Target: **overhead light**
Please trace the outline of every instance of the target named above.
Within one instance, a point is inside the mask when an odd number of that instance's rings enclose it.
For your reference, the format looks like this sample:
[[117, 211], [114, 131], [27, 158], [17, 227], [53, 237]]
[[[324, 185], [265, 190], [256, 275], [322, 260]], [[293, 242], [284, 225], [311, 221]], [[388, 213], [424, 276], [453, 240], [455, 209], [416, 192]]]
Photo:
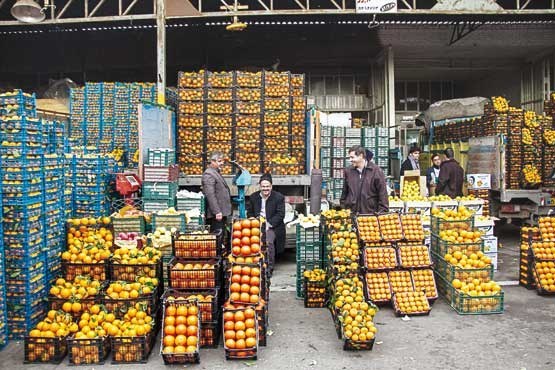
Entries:
[[13, 17], [22, 22], [27, 23], [38, 23], [44, 20], [46, 16], [42, 7], [33, 0], [19, 0], [11, 7], [11, 13]]
[[237, 16], [234, 16], [233, 18], [233, 22], [230, 24], [226, 26], [226, 30], [229, 31], [241, 31], [247, 28], [247, 24], [239, 21]]

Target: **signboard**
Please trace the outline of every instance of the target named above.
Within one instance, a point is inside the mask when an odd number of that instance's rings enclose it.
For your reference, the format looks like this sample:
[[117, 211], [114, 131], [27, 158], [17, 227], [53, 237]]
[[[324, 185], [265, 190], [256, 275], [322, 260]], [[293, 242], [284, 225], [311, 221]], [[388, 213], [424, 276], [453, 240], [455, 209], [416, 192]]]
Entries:
[[397, 1], [387, 0], [356, 0], [356, 13], [392, 13], [397, 12]]
[[489, 174], [467, 174], [467, 177], [468, 189], [478, 190], [483, 189], [491, 189], [491, 175]]

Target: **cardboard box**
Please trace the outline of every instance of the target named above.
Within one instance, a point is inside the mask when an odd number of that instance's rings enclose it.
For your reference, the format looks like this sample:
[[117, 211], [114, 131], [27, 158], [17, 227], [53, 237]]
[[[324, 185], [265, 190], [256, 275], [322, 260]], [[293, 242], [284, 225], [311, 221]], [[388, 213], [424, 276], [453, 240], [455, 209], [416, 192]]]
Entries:
[[406, 202], [405, 203], [405, 212], [408, 213], [418, 213], [422, 215], [428, 215], [428, 217], [431, 213], [431, 202], [421, 201], [408, 201]]
[[491, 175], [489, 174], [467, 174], [467, 180], [468, 188], [471, 189], [475, 190], [480, 189], [491, 189]]
[[459, 201], [459, 206], [464, 206], [468, 209], [474, 211], [476, 215], [483, 215], [484, 201], [483, 199], [475, 199], [473, 200], [463, 200]]
[[457, 209], [459, 204], [458, 201], [452, 200], [450, 201], [436, 201], [432, 202], [432, 208], [446, 209], [455, 210]]
[[405, 171], [405, 175], [400, 177], [400, 197], [404, 196], [403, 195], [403, 191], [404, 183], [407, 180], [411, 180], [413, 181], [417, 179], [419, 183], [420, 196], [425, 197], [427, 196], [426, 176], [420, 176], [420, 171], [416, 170], [412, 171]]
[[402, 201], [389, 201], [389, 211], [392, 212], [397, 212], [401, 213], [404, 212], [405, 207], [405, 203]]
[[484, 251], [486, 254], [491, 253], [497, 253], [498, 249], [498, 238], [494, 236], [488, 236], [490, 237], [485, 237], [483, 238], [484, 242]]
[[482, 232], [485, 237], [489, 237], [494, 235], [495, 218], [490, 218], [486, 220], [480, 219], [478, 217], [474, 217], [474, 226], [478, 231]]
[[485, 253], [486, 256], [490, 258], [495, 271], [497, 271], [498, 267], [498, 256], [497, 252], [493, 252], [491, 253]]

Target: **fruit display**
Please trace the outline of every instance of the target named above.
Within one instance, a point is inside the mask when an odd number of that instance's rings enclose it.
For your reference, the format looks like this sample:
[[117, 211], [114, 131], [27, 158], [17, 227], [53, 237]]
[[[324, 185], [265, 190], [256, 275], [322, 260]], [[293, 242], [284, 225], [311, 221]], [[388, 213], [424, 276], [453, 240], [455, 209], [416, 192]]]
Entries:
[[103, 363], [110, 350], [109, 335], [115, 335], [118, 329], [114, 324], [116, 316], [104, 310], [99, 305], [91, 306], [88, 311], [83, 313], [78, 321], [76, 327], [80, 328], [67, 340], [69, 352], [69, 363], [74, 365], [89, 364], [98, 364]]
[[161, 299], [167, 304], [174, 303], [179, 303], [185, 301], [191, 301], [196, 300], [198, 303], [198, 307], [200, 311], [201, 318], [201, 322], [208, 322], [217, 321], [217, 315], [219, 311], [218, 293], [218, 289], [201, 289], [185, 290], [167, 289]]
[[555, 241], [555, 218], [551, 217], [540, 217], [538, 223], [539, 221], [539, 230], [541, 234], [541, 237], [543, 241]]
[[415, 290], [415, 291], [420, 292], [424, 292], [427, 299], [431, 300], [435, 300], [438, 296], [438, 294], [435, 282], [434, 274], [432, 269], [418, 269], [416, 270], [412, 270], [411, 274]]
[[458, 230], [455, 226], [453, 229], [441, 231], [439, 234], [439, 236], [441, 239], [451, 243], [459, 243], [463, 244], [472, 243], [476, 243], [480, 242], [482, 238], [482, 234], [478, 231], [469, 231], [465, 230], [466, 224], [459, 224], [460, 228]]
[[529, 129], [525, 128], [523, 128], [522, 131], [522, 143], [526, 145], [531, 145], [533, 144], [533, 140], [532, 135]]
[[379, 215], [378, 220], [382, 237], [383, 240], [390, 241], [394, 241], [403, 239], [403, 233], [400, 219], [398, 213], [389, 213], [391, 214]]
[[67, 352], [67, 336], [76, 332], [78, 328], [77, 324], [73, 323], [71, 315], [55, 310], [49, 310], [44, 319], [37, 324], [34, 328], [30, 330], [24, 341], [24, 363], [59, 363], [65, 356]]
[[141, 249], [135, 248], [121, 248], [114, 250], [110, 263], [110, 275], [112, 280], [136, 281], [137, 280], [142, 283], [141, 278], [150, 278], [154, 279], [153, 283], [156, 287], [162, 275], [161, 266], [161, 252], [155, 248], [147, 246]]
[[111, 337], [111, 349], [113, 353], [112, 363], [145, 363], [154, 346], [154, 342], [156, 338], [156, 317], [152, 314], [148, 314], [146, 310], [146, 306], [136, 302], [135, 306], [130, 306], [124, 314], [122, 319], [115, 319], [107, 329], [108, 333]]
[[189, 101], [198, 101], [203, 100], [204, 95], [204, 91], [201, 89], [183, 89], [179, 90], [179, 96], [180, 100]]
[[382, 240], [377, 216], [357, 216], [356, 220], [357, 222], [357, 230], [359, 234], [362, 241], [369, 243], [378, 242]]
[[246, 304], [251, 304], [255, 305], [259, 303], [260, 297], [262, 293], [261, 280], [261, 265], [257, 264], [231, 264], [231, 275], [229, 289], [229, 297], [231, 303]]
[[200, 88], [204, 86], [205, 73], [202, 69], [198, 72], [179, 72], [178, 79], [178, 88]]
[[247, 72], [237, 71], [236, 74], [237, 85], [241, 87], [260, 87], [262, 84], [262, 73], [260, 72]]
[[536, 242], [541, 240], [540, 229], [539, 227], [521, 227], [520, 244], [520, 253], [519, 276], [519, 284], [529, 289], [535, 289], [535, 283], [533, 275], [534, 265], [533, 267], [534, 262], [531, 255], [530, 241]]
[[147, 234], [147, 238], [152, 244], [154, 248], [163, 250], [166, 247], [171, 246], [172, 240], [172, 234], [171, 230], [163, 226], [162, 226], [155, 229], [154, 232]]
[[304, 306], [308, 308], [312, 308], [325, 307], [326, 295], [326, 272], [321, 269], [317, 268], [310, 270], [305, 270], [303, 274], [304, 280]]
[[347, 231], [339, 231], [331, 234], [331, 239], [330, 260], [340, 273], [349, 270], [356, 270], [359, 266], [359, 262], [360, 250], [356, 233]]
[[555, 130], [544, 128], [543, 135], [544, 142], [549, 145], [555, 145]]
[[534, 185], [535, 184], [540, 184], [541, 182], [541, 176], [540, 176], [538, 168], [534, 165], [530, 164], [526, 164], [523, 169], [522, 171], [524, 178], [525, 183]]
[[[267, 98], [264, 103], [264, 109], [269, 110], [280, 111], [286, 110], [290, 109], [289, 98]], [[268, 92], [267, 90], [266, 93]]]
[[369, 270], [384, 270], [393, 269], [397, 267], [397, 262], [395, 248], [391, 247], [372, 247], [368, 248], [365, 248], [364, 252], [365, 256], [365, 267]]
[[214, 87], [217, 88], [228, 88], [232, 86], [233, 82], [233, 72], [208, 72], [208, 86]]
[[197, 301], [193, 300], [185, 300], [181, 301], [173, 300], [166, 300], [163, 307], [164, 313], [161, 340], [161, 354], [165, 364], [199, 363], [199, 355], [200, 331], [200, 312]]
[[535, 111], [525, 111], [524, 114], [524, 123], [526, 127], [531, 128], [535, 128], [539, 127], [540, 124], [537, 119], [537, 115]]
[[233, 223], [232, 230], [233, 230], [232, 237], [232, 246], [231, 251], [232, 255], [236, 257], [241, 256], [246, 257], [260, 254], [261, 249], [261, 242], [260, 238], [261, 236], [260, 221], [254, 218], [248, 219], [238, 220]]
[[395, 270], [388, 272], [388, 276], [391, 288], [391, 293], [398, 293], [403, 292], [414, 291], [410, 272], [406, 270]]
[[173, 244], [173, 255], [180, 258], [210, 258], [217, 257], [219, 252], [217, 242], [217, 234], [212, 234], [205, 230], [206, 231], [198, 231], [182, 234], [179, 233], [175, 234]]
[[544, 261], [542, 262], [538, 261], [534, 263], [534, 267], [533, 274], [536, 285], [540, 294], [550, 293], [551, 294], [555, 294], [555, 261]]
[[258, 318], [255, 309], [249, 307], [236, 309], [229, 305], [228, 308], [224, 308], [223, 315], [223, 328], [224, 346], [226, 359], [256, 359], [258, 347]]
[[104, 292], [103, 302], [107, 309], [118, 316], [127, 307], [139, 304], [144, 305], [144, 310], [149, 314], [154, 313], [156, 309], [157, 293], [157, 287], [159, 282], [157, 278], [142, 277], [135, 282], [117, 281], [111, 281], [110, 283]]
[[425, 238], [421, 216], [418, 214], [401, 214], [401, 222], [404, 236], [406, 240], [411, 241], [421, 241]]
[[427, 299], [423, 291], [415, 291], [413, 292], [407, 292], [397, 293], [392, 297], [393, 305], [395, 313], [399, 316], [404, 315], [428, 315], [431, 309]]
[[391, 298], [391, 289], [387, 272], [368, 272], [366, 275], [366, 280], [368, 293], [368, 297], [375, 303], [385, 303], [390, 302]]
[[421, 195], [420, 187], [419, 178], [411, 177], [405, 177], [403, 183], [403, 187], [401, 193], [401, 199], [404, 201], [422, 201], [426, 199]]
[[[268, 89], [269, 85], [283, 85], [289, 87], [290, 79], [290, 73], [288, 72], [266, 72], [265, 75], [265, 81], [266, 89]], [[288, 95], [288, 90], [284, 95]]]
[[400, 266], [407, 268], [416, 267], [427, 267], [431, 266], [430, 252], [427, 246], [423, 245], [416, 245], [412, 246], [398, 246], [399, 262]]
[[494, 110], [499, 113], [504, 113], [508, 111], [509, 109], [508, 101], [504, 97], [498, 96], [496, 96], [491, 98]]
[[61, 277], [57, 279], [49, 291], [49, 301], [51, 309], [56, 310], [61, 310], [66, 313], [72, 314], [74, 317], [78, 317], [96, 303], [101, 290], [101, 282], [97, 280], [92, 280], [91, 277], [78, 275], [73, 281], [67, 281]]
[[243, 88], [238, 88], [236, 94], [237, 92], [237, 97], [239, 100], [252, 101], [257, 101], [261, 100], [261, 90], [259, 89]]
[[470, 251], [463, 252], [459, 251], [455, 251], [453, 254], [447, 254], [443, 257], [448, 263], [461, 269], [480, 269], [491, 265], [491, 259], [482, 252], [478, 251], [474, 253]]
[[207, 96], [208, 100], [219, 101], [231, 101], [233, 98], [233, 90], [229, 89], [209, 89], [207, 92]]
[[193, 263], [186, 262], [175, 258], [169, 262], [169, 275], [170, 287], [175, 288], [212, 288], [216, 287], [219, 269], [219, 261], [214, 259], [206, 260], [198, 260]]
[[433, 234], [438, 235], [443, 231], [471, 231], [473, 224], [473, 213], [469, 211], [466, 207], [461, 206], [456, 210], [445, 209], [441, 210], [434, 207], [431, 211], [431, 229]]

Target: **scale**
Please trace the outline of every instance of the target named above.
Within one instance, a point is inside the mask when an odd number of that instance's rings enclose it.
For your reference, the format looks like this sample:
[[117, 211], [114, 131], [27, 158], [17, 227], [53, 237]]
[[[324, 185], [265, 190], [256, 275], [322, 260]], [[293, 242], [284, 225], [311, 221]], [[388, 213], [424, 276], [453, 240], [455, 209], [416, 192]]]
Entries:
[[238, 171], [232, 180], [232, 184], [236, 186], [238, 190], [238, 196], [233, 198], [233, 201], [238, 204], [239, 212], [239, 217], [243, 219], [247, 217], [246, 210], [246, 198], [245, 196], [246, 192], [246, 188], [252, 184], [252, 178], [248, 170], [244, 168], [235, 161], [231, 161], [231, 163], [238, 167]]
[[138, 198], [138, 193], [141, 187], [141, 181], [138, 175], [133, 173], [117, 173], [116, 176], [116, 189], [121, 196], [123, 196], [125, 204], [133, 206], [135, 205], [135, 199]]

